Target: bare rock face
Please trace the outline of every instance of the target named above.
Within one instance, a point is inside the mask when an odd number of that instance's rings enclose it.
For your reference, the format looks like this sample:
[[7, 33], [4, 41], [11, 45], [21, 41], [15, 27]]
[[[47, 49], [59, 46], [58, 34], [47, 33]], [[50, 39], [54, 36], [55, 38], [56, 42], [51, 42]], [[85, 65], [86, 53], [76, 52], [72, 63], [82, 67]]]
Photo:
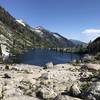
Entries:
[[79, 87], [78, 84], [77, 85], [76, 83], [72, 85], [70, 89], [71, 96], [72, 95], [77, 97], [80, 96], [81, 92]]
[[48, 73], [43, 73], [41, 76], [41, 78], [48, 80], [49, 78], [49, 77]]
[[76, 98], [66, 95], [61, 95], [57, 96], [54, 100], [81, 100], [83, 99]]
[[94, 59], [94, 57], [87, 54], [83, 57], [82, 61], [87, 62], [93, 61]]
[[45, 86], [40, 87], [37, 91], [37, 97], [40, 97], [38, 98], [49, 100], [47, 99], [51, 100], [54, 99], [57, 95], [52, 88], [49, 88]]
[[4, 82], [6, 83], [4, 84], [2, 94], [3, 94], [3, 98], [6, 98], [14, 96], [18, 96], [23, 95], [23, 92], [19, 89], [18, 89], [16, 85], [19, 83], [12, 81], [14, 80], [6, 79]]
[[89, 69], [89, 70], [93, 70], [97, 71], [100, 70], [100, 64], [96, 64], [88, 63], [90, 64], [86, 64], [82, 67]]
[[92, 85], [86, 90], [88, 91], [86, 91], [84, 96], [86, 100], [100, 100], [100, 82], [96, 82], [92, 83]]
[[50, 69], [54, 67], [53, 63], [51, 62], [50, 62], [46, 64], [45, 67], [45, 68]]

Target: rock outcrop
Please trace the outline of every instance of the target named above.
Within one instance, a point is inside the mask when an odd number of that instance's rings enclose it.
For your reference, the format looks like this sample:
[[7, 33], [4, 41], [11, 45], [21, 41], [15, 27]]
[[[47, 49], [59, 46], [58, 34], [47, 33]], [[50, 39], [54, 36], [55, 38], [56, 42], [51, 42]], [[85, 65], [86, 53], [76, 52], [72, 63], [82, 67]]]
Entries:
[[81, 93], [81, 91], [78, 85], [78, 84], [75, 83], [71, 86], [70, 91], [71, 95], [75, 97], [79, 97]]
[[96, 64], [88, 63], [89, 64], [84, 64], [83, 67], [89, 70], [93, 70], [97, 71], [100, 70], [100, 64]]
[[44, 68], [49, 69], [49, 68], [53, 68], [54, 67], [52, 62], [50, 62], [46, 64]]

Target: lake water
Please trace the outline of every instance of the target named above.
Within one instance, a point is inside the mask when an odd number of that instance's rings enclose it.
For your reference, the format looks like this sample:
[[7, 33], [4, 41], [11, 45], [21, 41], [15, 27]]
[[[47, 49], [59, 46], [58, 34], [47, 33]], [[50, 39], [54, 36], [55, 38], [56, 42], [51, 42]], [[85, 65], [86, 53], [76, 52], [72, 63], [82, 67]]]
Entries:
[[61, 64], [71, 62], [71, 61], [76, 59], [76, 60], [80, 59], [80, 55], [76, 54], [66, 53], [64, 53], [53, 51], [46, 49], [34, 49], [32, 50], [31, 50], [23, 54], [18, 57], [20, 59], [18, 61], [23, 64], [40, 65], [38, 66], [40, 66], [44, 65], [49, 62], [53, 62], [55, 64]]

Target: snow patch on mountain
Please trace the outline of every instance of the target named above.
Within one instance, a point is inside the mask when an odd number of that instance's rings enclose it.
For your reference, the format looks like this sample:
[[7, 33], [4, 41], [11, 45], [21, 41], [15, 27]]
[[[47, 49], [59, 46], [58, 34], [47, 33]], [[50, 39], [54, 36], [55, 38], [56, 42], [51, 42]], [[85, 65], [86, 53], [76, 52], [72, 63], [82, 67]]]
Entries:
[[59, 39], [61, 38], [59, 35], [55, 34], [53, 34], [53, 36]]
[[26, 26], [26, 25], [23, 20], [16, 20], [17, 22], [24, 26]]
[[34, 29], [41, 30], [45, 30], [45, 28], [41, 26], [38, 26]]
[[35, 29], [35, 31], [38, 35], [42, 37], [44, 33], [40, 30], [39, 29]]

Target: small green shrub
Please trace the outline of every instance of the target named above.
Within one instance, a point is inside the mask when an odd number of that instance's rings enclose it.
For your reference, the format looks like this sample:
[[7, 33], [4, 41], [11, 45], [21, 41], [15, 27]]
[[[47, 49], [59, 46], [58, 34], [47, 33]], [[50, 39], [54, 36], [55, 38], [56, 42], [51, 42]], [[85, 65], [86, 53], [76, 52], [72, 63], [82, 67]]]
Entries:
[[81, 87], [80, 87], [82, 92], [86, 90], [90, 85], [91, 84], [87, 82], [83, 84], [82, 83]]

